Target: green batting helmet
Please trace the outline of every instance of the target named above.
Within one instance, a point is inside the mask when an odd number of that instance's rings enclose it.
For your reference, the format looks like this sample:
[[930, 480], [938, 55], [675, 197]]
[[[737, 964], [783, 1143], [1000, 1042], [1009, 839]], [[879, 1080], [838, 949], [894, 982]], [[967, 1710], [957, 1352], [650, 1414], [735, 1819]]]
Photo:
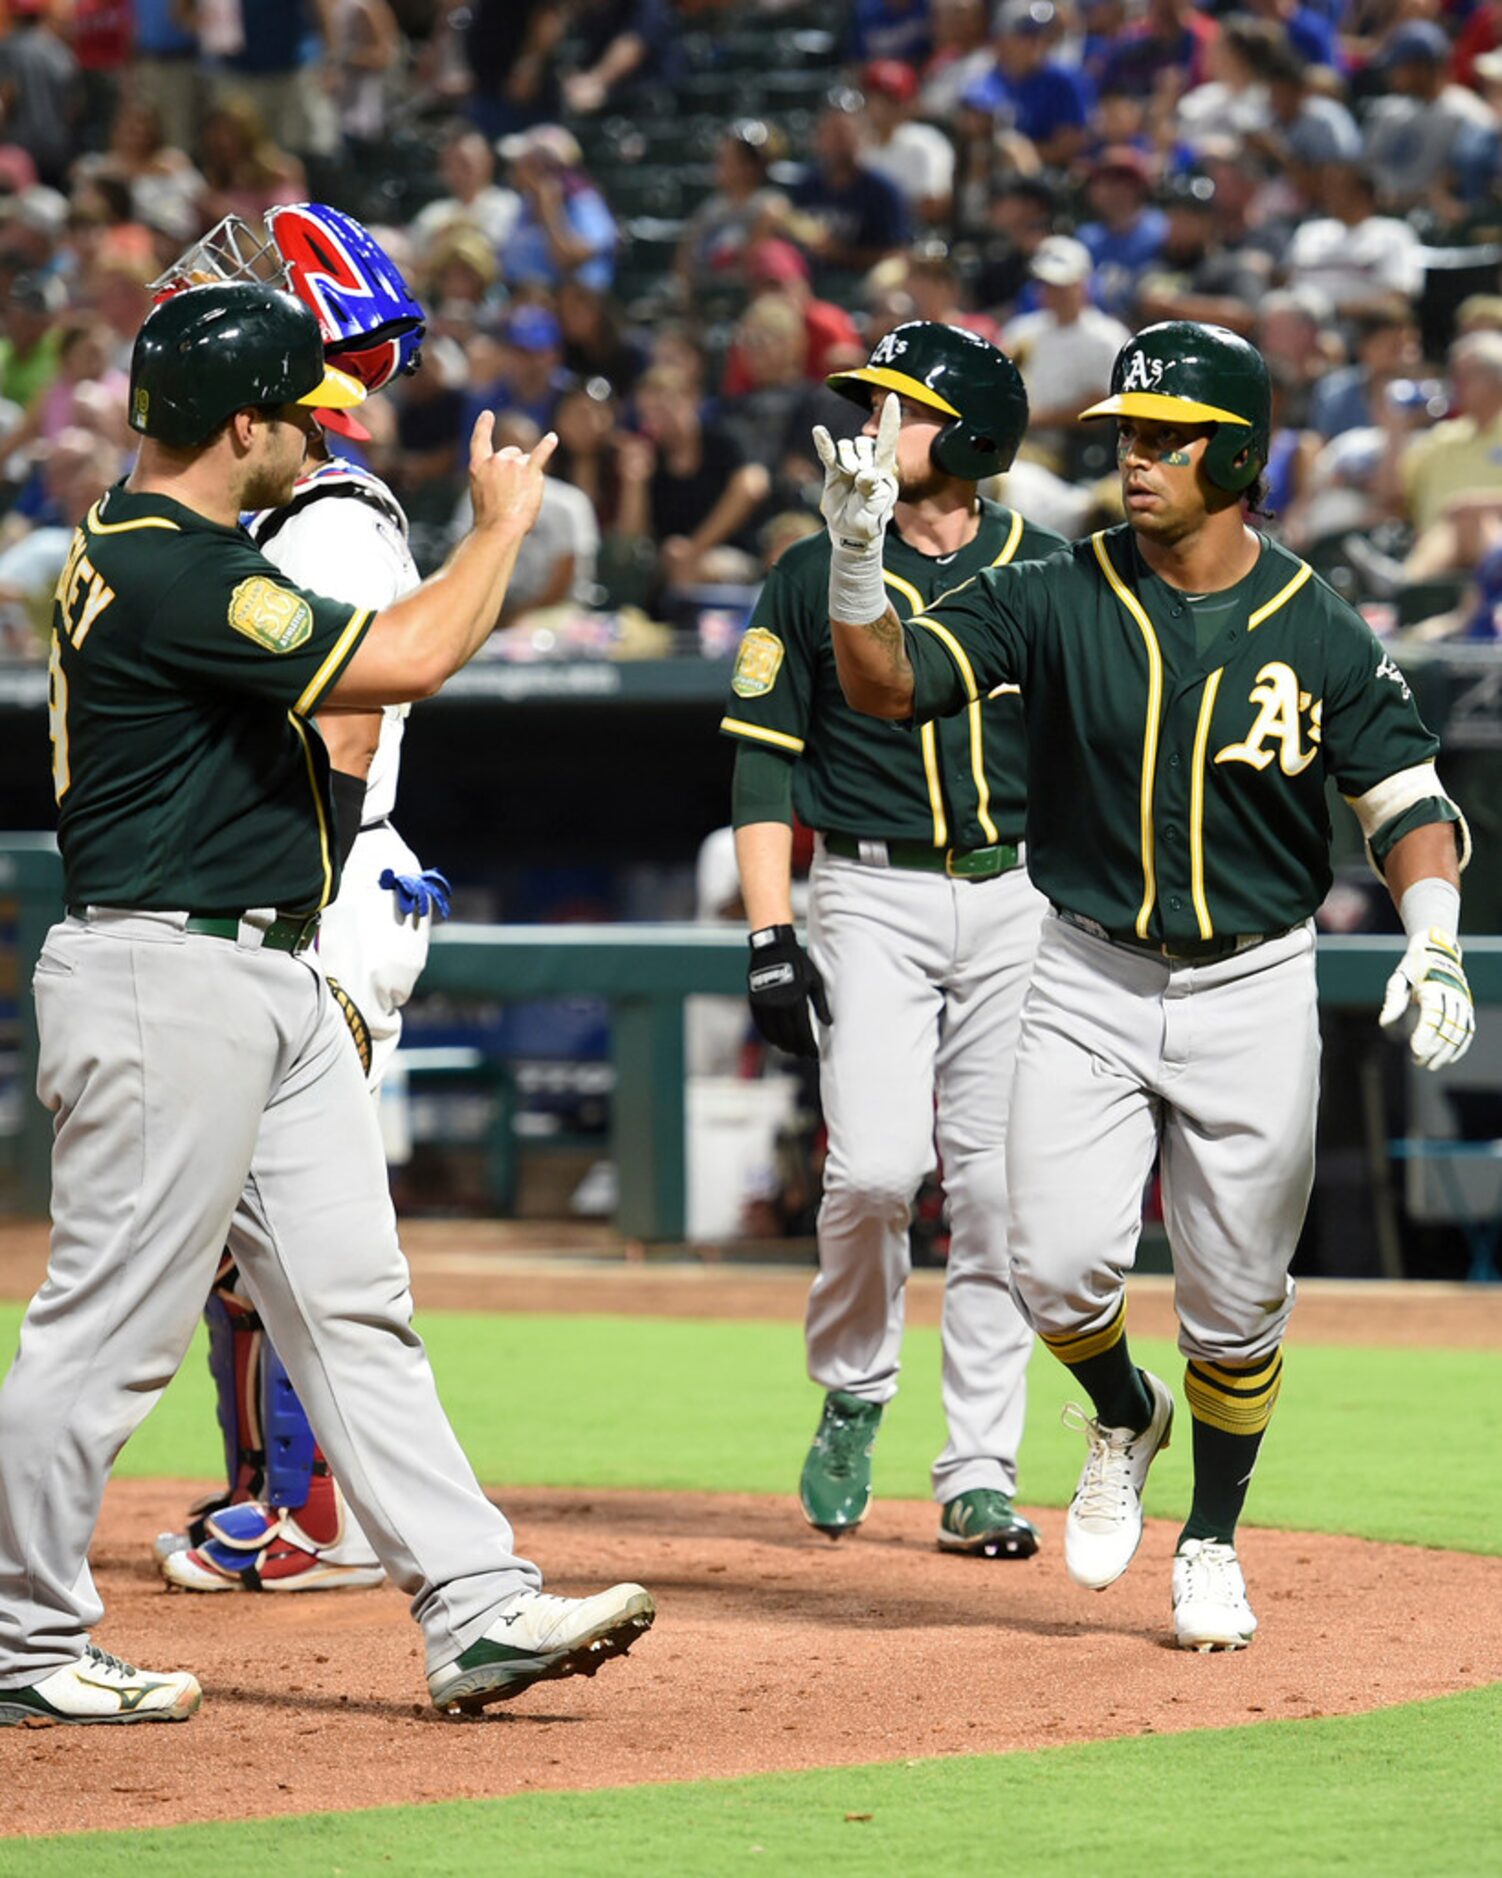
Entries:
[[1011, 466], [1028, 423], [1028, 400], [1020, 373], [1005, 353], [972, 331], [939, 322], [913, 321], [898, 326], [877, 343], [866, 366], [828, 377], [830, 388], [856, 402], [867, 405], [878, 389], [896, 392], [948, 415], [953, 420], [935, 437], [931, 454], [938, 469], [969, 482], [998, 474]]
[[1252, 485], [1265, 466], [1270, 447], [1271, 391], [1268, 369], [1257, 349], [1230, 329], [1195, 322], [1167, 321], [1144, 328], [1122, 348], [1113, 365], [1108, 397], [1080, 414], [1085, 419], [1110, 415], [1140, 417], [1167, 423], [1214, 424], [1204, 461], [1209, 480], [1223, 490], [1236, 493]]
[[131, 364], [129, 423], [134, 430], [173, 447], [189, 447], [204, 442], [235, 410], [297, 403], [317, 408], [347, 409], [364, 401], [364, 387], [346, 374], [326, 366], [322, 339], [315, 316], [293, 295], [257, 282], [195, 286], [165, 299], [150, 312], [136, 339]]

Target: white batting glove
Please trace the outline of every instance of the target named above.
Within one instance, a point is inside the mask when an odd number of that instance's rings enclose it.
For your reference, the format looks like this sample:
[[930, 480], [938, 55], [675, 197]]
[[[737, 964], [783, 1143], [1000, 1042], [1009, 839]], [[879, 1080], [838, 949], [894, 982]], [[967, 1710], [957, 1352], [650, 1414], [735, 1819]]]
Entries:
[[1475, 1029], [1474, 1003], [1463, 969], [1459, 944], [1436, 927], [1412, 936], [1402, 959], [1388, 981], [1378, 1023], [1387, 1028], [1399, 1021], [1412, 1004], [1417, 1008], [1417, 1021], [1409, 1039], [1413, 1059], [1431, 1072], [1461, 1059], [1469, 1048]]
[[900, 400], [889, 394], [883, 403], [876, 436], [834, 441], [824, 426], [815, 427], [812, 439], [826, 475], [820, 507], [831, 537], [830, 617], [860, 625], [881, 618], [887, 605], [881, 571], [886, 530], [897, 499], [896, 451], [901, 422]]

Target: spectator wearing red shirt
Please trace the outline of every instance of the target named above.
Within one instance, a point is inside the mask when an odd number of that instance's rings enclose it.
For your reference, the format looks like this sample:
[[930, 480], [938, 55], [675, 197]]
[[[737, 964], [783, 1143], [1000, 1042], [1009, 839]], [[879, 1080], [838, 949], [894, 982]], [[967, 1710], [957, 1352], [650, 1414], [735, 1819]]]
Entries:
[[[813, 296], [808, 261], [794, 244], [776, 237], [753, 244], [747, 251], [742, 269], [753, 299], [769, 291], [780, 292], [800, 306], [807, 337], [805, 377], [820, 382], [832, 372], [863, 362], [866, 353], [853, 319], [842, 307]], [[738, 397], [750, 389], [753, 381], [741, 349], [733, 344], [727, 357], [722, 392], [725, 397]]]

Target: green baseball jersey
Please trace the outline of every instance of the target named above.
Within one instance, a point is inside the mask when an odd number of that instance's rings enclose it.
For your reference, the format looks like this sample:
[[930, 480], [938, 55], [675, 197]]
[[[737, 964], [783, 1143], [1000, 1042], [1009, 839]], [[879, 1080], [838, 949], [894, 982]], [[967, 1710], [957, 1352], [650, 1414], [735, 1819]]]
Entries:
[[[1024, 763], [1020, 708], [1014, 684], [1001, 684], [998, 694], [969, 699], [959, 717], [923, 724], [920, 734], [852, 712], [839, 685], [828, 621], [829, 538], [823, 531], [790, 547], [768, 576], [737, 656], [723, 733], [796, 759], [792, 793], [797, 814], [810, 827], [867, 838], [920, 841], [942, 848], [966, 849], [1020, 840], [1024, 818]], [[910, 618], [983, 569], [1050, 554], [1066, 545], [1062, 538], [993, 503], [982, 501], [978, 533], [968, 545], [943, 558], [922, 554], [890, 527], [883, 556], [887, 595], [902, 618]]]
[[1038, 886], [1055, 903], [1117, 932], [1159, 941], [1280, 930], [1312, 915], [1331, 884], [1326, 776], [1352, 799], [1402, 770], [1431, 762], [1439, 745], [1421, 721], [1401, 672], [1356, 613], [1284, 547], [1266, 540], [1254, 569], [1234, 588], [1194, 600], [1157, 578], [1138, 553], [1129, 526], [1106, 530], [1041, 563], [986, 571], [909, 624], [905, 636], [915, 675], [915, 719], [966, 710], [999, 683], [1020, 684], [1027, 735], [1029, 868]]
[[54, 597], [49, 704], [54, 783], [68, 902], [212, 912], [268, 907], [306, 911], [327, 904], [337, 889], [339, 864], [325, 748], [309, 719], [365, 635], [371, 612], [314, 595], [290, 584], [237, 527], [217, 525], [170, 499], [129, 493], [122, 485], [109, 491], [75, 533]]

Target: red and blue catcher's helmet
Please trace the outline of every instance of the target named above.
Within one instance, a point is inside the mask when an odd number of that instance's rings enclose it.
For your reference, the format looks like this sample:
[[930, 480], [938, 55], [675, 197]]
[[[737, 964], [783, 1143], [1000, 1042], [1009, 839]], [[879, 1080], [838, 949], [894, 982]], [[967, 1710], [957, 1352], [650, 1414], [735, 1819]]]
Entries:
[[[424, 332], [424, 315], [392, 259], [360, 223], [328, 205], [310, 203], [274, 208], [265, 217], [272, 239], [262, 239], [238, 216], [228, 215], [175, 262], [150, 288], [158, 303], [191, 286], [251, 281], [289, 291], [315, 315], [329, 362], [374, 393], [396, 376], [418, 369]], [[321, 414], [325, 426], [362, 439], [370, 433], [342, 413]]]
[[291, 291], [315, 313], [329, 358], [375, 393], [395, 377], [418, 368], [424, 331], [424, 315], [396, 266], [377, 241], [359, 222], [326, 204], [308, 203], [271, 208], [265, 219], [286, 270]]

